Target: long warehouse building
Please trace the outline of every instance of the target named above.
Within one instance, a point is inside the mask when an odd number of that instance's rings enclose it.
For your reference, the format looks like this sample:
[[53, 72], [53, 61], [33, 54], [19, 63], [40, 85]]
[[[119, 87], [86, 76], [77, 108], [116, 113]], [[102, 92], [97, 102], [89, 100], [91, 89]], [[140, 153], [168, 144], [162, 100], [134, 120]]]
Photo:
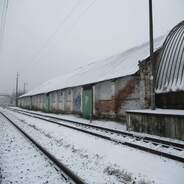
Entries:
[[[100, 117], [121, 119], [125, 117], [126, 110], [140, 109], [149, 108], [150, 106], [151, 91], [150, 66], [145, 71], [145, 66], [149, 66], [150, 60], [149, 53], [149, 44], [148, 42], [119, 54], [100, 61], [93, 62], [70, 73], [48, 81], [37, 88], [20, 97], [18, 103], [20, 107], [29, 109], [40, 110], [48, 112], [75, 113], [82, 115], [86, 118], [96, 117]], [[163, 61], [164, 53], [162, 55], [163, 43], [167, 42], [168, 38], [172, 34], [173, 30], [172, 30], [167, 37], [163, 36], [158, 38], [154, 41], [154, 51], [156, 68], [164, 67], [159, 65], [161, 59]], [[156, 91], [160, 94], [162, 86], [160, 82], [160, 77], [157, 78], [158, 83]], [[183, 25], [183, 21], [173, 29], [175, 29], [179, 26]], [[183, 66], [183, 59], [179, 64]], [[177, 50], [173, 53], [177, 55]], [[164, 99], [163, 98], [158, 95], [158, 98]], [[162, 106], [162, 104], [157, 103], [157, 104]], [[181, 34], [181, 30], [180, 32], [177, 34]], [[177, 39], [182, 39], [181, 37]]]

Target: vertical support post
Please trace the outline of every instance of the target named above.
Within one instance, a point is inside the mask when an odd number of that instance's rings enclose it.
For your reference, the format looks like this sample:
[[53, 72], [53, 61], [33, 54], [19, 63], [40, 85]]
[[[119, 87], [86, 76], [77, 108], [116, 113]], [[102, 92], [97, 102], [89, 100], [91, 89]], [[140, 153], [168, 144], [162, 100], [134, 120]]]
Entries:
[[81, 113], [83, 116], [83, 87], [81, 87], [81, 93], [80, 91], [81, 99]]
[[16, 102], [16, 108], [18, 105], [18, 87], [19, 83], [18, 85], [19, 79], [19, 75], [17, 71], [16, 82], [16, 100], [15, 98]]
[[154, 56], [154, 52], [153, 54], [154, 50], [153, 35], [153, 20], [152, 5], [152, 0], [149, 0], [149, 27], [150, 43], [150, 53], [151, 69], [151, 79], [150, 77], [151, 83], [151, 109], [154, 110], [155, 108], [155, 69]]
[[71, 113], [73, 113], [74, 109], [74, 101], [73, 90], [75, 89], [72, 88], [70, 89], [71, 91], [70, 99], [71, 97], [70, 101], [72, 102], [70, 102], [71, 106]]
[[96, 109], [95, 105], [96, 99], [96, 90], [95, 83], [92, 87], [92, 94], [93, 98], [92, 96], [93, 102], [93, 108], [92, 115], [95, 115], [96, 113]]
[[27, 83], [24, 83], [24, 95], [26, 92], [26, 87]]
[[91, 88], [91, 94], [92, 92], [91, 96], [92, 100], [91, 98], [91, 105], [92, 107], [90, 107], [90, 123], [92, 123], [93, 118], [93, 85]]

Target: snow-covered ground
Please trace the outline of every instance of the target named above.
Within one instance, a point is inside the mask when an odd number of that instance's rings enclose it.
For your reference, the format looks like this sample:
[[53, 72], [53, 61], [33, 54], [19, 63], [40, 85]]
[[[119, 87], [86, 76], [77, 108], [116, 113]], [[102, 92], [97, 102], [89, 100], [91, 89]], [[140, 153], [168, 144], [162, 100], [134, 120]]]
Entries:
[[[49, 113], [45, 113], [41, 111], [36, 111], [24, 109], [17, 107], [12, 107], [9, 109], [21, 110], [29, 113], [30, 112], [37, 113], [35, 114], [47, 115], [51, 117], [62, 118], [62, 119], [71, 120], [77, 122], [88, 124], [111, 129], [122, 131], [127, 131], [127, 127], [126, 122], [120, 122], [105, 120], [94, 120], [91, 122], [88, 120], [83, 118], [78, 115], [70, 114], [61, 114]], [[165, 137], [161, 137], [156, 135], [153, 135], [145, 133], [136, 132], [132, 131], [128, 131], [128, 132], [141, 137], [150, 137], [167, 141], [176, 142], [174, 143], [184, 144], [184, 141], [179, 140], [177, 139], [173, 139]], [[167, 113], [171, 112], [171, 111], [176, 113], [177, 112], [181, 114], [182, 112], [183, 114], [183, 110], [166, 110]], [[163, 109], [156, 109], [158, 110], [154, 112], [162, 113], [165, 110]], [[142, 112], [152, 112], [152, 110], [147, 109], [145, 110], [139, 110]], [[133, 109], [132, 112], [134, 111]]]
[[[102, 135], [111, 138], [111, 140], [115, 140], [116, 142], [120, 142], [124, 143], [126, 142], [131, 143], [142, 146], [159, 151], [160, 151], [177, 156], [182, 157], [184, 158], [184, 149], [182, 150], [175, 149], [173, 146], [166, 147], [161, 144], [156, 144], [155, 146], [155, 142], [150, 142], [152, 141], [146, 142], [145, 143], [144, 139], [137, 140], [137, 138], [133, 136], [125, 136], [118, 133], [112, 133], [108, 131], [102, 131], [101, 129], [91, 128], [93, 127], [80, 126], [80, 124], [75, 122], [76, 123], [66, 122], [68, 121], [56, 120], [58, 121], [54, 120], [59, 124], [68, 126], [81, 129], [86, 131], [86, 130], [93, 133]], [[176, 142], [182, 144], [184, 147], [184, 141], [170, 139], [167, 141]], [[134, 135], [137, 135], [144, 138], [145, 134], [140, 134], [133, 132]], [[39, 118], [40, 113], [36, 113], [38, 116]], [[46, 117], [45, 119], [51, 119]], [[164, 140], [167, 140], [165, 139], [161, 138]], [[29, 113], [26, 114], [30, 115]], [[23, 111], [26, 112], [28, 111]], [[151, 137], [150, 135], [149, 137]]]
[[148, 183], [171, 184], [175, 183], [179, 184], [183, 184], [184, 178], [184, 164], [138, 150], [121, 145], [112, 143], [96, 137], [63, 127], [23, 115], [6, 111], [14, 120], [17, 117], [16, 123], [24, 129], [28, 133], [31, 135], [65, 164], [81, 177], [85, 179], [89, 183], [133, 183], [134, 180], [137, 183]]
[[68, 183], [61, 175], [59, 171], [58, 172], [51, 162], [49, 162], [47, 158], [28, 140], [0, 114], [0, 173], [0, 183], [3, 184], [45, 184], [50, 183], [48, 184]]
[[91, 122], [88, 120], [78, 116], [79, 115], [65, 114], [58, 114], [50, 113], [46, 113], [39, 111], [26, 110], [18, 107], [11, 107], [12, 109], [23, 110], [28, 112], [32, 112], [37, 113], [44, 115], [48, 115], [52, 117], [61, 118], [74, 121], [88, 124], [99, 126], [103, 127], [110, 128], [118, 130], [122, 130], [122, 131], [126, 130], [127, 127], [125, 122], [118, 122], [106, 120], [92, 120], [92, 122]]

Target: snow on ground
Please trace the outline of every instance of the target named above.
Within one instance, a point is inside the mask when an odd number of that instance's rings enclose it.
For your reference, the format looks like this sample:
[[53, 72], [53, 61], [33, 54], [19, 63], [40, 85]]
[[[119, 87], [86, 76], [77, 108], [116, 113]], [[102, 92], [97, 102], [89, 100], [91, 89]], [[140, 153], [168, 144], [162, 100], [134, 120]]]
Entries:
[[16, 123], [24, 129], [58, 158], [60, 159], [70, 168], [89, 183], [100, 183], [98, 184], [107, 183], [131, 183], [134, 181], [140, 184], [145, 183], [174, 184], [172, 183], [183, 184], [184, 178], [184, 164], [138, 150], [125, 146], [117, 144], [89, 135], [65, 127], [61, 127], [58, 125], [50, 123], [23, 115], [6, 111], [14, 119], [17, 117], [21, 122], [17, 120]]
[[88, 120], [78, 116], [79, 115], [65, 114], [59, 114], [49, 113], [45, 113], [40, 111], [36, 111], [28, 110], [16, 107], [11, 107], [12, 109], [25, 110], [23, 111], [38, 113], [43, 115], [47, 115], [58, 118], [62, 118], [65, 119], [79, 122], [89, 124], [103, 127], [108, 128], [119, 130], [122, 130], [123, 131], [127, 129], [126, 127], [127, 127], [125, 122], [118, 122], [106, 120], [92, 120], [92, 122], [89, 121], [91, 120]]
[[[94, 120], [91, 122], [88, 120], [81, 117], [77, 115], [67, 114], [61, 114], [49, 113], [45, 113], [41, 111], [35, 111], [24, 109], [17, 107], [11, 107], [11, 109], [23, 110], [23, 111], [36, 113], [37, 114], [48, 115], [52, 117], [61, 118], [68, 120], [72, 120], [78, 122], [94, 125], [107, 128], [113, 129], [121, 131], [127, 131], [127, 127], [126, 122], [118, 122], [106, 120]], [[164, 137], [159, 136], [157, 135], [153, 135], [145, 133], [136, 132], [132, 131], [129, 131], [129, 133], [133, 133], [135, 135], [142, 137], [150, 137], [158, 139], [161, 139], [167, 141], [176, 142], [174, 143], [184, 144], [184, 141], [181, 141], [181, 140]], [[165, 109], [156, 109], [160, 111], [159, 112]], [[140, 110], [143, 111], [144, 113], [144, 110]], [[150, 111], [149, 108], [148, 111]], [[180, 114], [182, 112], [181, 110]]]
[[[119, 122], [104, 120], [94, 120], [91, 122], [88, 120], [78, 116], [79, 115], [65, 114], [59, 114], [49, 113], [45, 113], [41, 111], [35, 111], [24, 109], [17, 107], [11, 107], [11, 109], [23, 110], [23, 111], [27, 112], [31, 112], [35, 113], [39, 115], [39, 114], [44, 115], [48, 115], [52, 117], [61, 118], [68, 120], [70, 120], [83, 123], [94, 125], [101, 127], [103, 127], [117, 130], [122, 131], [127, 131], [127, 130], [126, 122]], [[161, 140], [169, 141], [175, 143], [183, 144], [184, 146], [184, 141], [181, 141], [181, 140], [164, 137], [159, 136], [157, 135], [153, 135], [145, 133], [136, 132], [132, 131], [128, 131], [130, 133], [134, 134], [135, 136], [146, 137], [150, 137], [158, 139], [163, 139]], [[156, 109], [159, 110], [163, 110], [161, 109]], [[182, 152], [181, 154], [183, 154]], [[148, 110], [149, 112], [149, 109]]]
[[21, 184], [45, 184], [49, 183], [50, 184], [67, 183], [58, 171], [53, 167], [51, 162], [49, 163], [47, 158], [32, 145], [27, 139], [23, 137], [19, 131], [8, 122], [5, 118], [0, 115], [0, 170], [0, 183], [3, 184], [16, 184], [14, 183]]
[[[138, 140], [134, 137], [125, 136], [125, 137], [119, 134], [111, 134], [111, 132], [106, 131], [102, 131], [98, 129], [94, 128], [89, 128], [88, 126], [87, 130], [91, 132], [96, 133], [98, 134], [107, 136], [115, 140], [123, 142], [128, 142], [139, 145], [143, 146], [148, 148], [155, 149], [158, 151], [160, 151], [171, 154], [179, 156], [184, 158], [184, 150], [182, 151], [177, 149], [173, 149], [173, 147], [172, 146], [168, 148], [160, 145], [155, 146], [155, 142], [151, 143], [152, 142], [145, 142], [142, 140]], [[72, 127], [77, 127], [78, 129], [78, 123], [73, 123], [60, 120], [57, 120], [57, 124], [58, 123], [71, 126]], [[167, 139], [169, 141], [182, 144], [184, 145], [184, 141], [182, 141], [170, 139], [169, 140]], [[139, 136], [139, 133], [132, 132], [133, 134], [144, 138], [145, 134], [140, 134]], [[86, 127], [80, 127], [80, 129], [86, 130]], [[167, 140], [163, 138], [161, 138], [164, 140]], [[45, 119], [49, 119], [51, 118], [47, 118]], [[158, 135], [156, 138], [158, 139]], [[35, 113], [38, 114], [39, 116], [39, 113]], [[150, 135], [149, 137], [151, 137]]]

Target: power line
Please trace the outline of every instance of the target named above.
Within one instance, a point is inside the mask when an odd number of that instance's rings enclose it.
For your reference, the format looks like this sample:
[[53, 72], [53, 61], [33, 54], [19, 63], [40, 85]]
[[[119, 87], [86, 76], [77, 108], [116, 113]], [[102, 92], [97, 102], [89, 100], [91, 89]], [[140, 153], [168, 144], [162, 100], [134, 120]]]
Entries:
[[37, 51], [34, 57], [31, 58], [34, 58], [30, 60], [33, 62], [40, 56], [41, 52], [45, 49], [55, 36], [60, 29], [68, 20], [71, 16], [74, 11], [76, 10], [80, 3], [80, 1], [81, 0], [77, 1], [69, 12], [65, 17], [59, 24], [55, 30], [48, 38], [44, 43], [42, 47]]
[[[82, 19], [82, 17], [94, 4], [97, 0], [93, 0], [81, 13], [80, 15], [79, 13], [79, 17], [78, 15], [77, 20], [75, 25], [76, 27], [76, 25], [80, 19], [81, 17]], [[72, 26], [71, 28], [72, 30], [74, 26]], [[73, 23], [73, 25], [74, 25], [74, 24]]]
[[2, 29], [4, 22], [3, 24], [4, 20], [4, 15], [5, 9], [6, 5], [5, 7], [6, 3], [6, 0], [4, 0], [2, 4], [2, 11], [0, 23], [1, 23], [1, 25], [0, 29], [2, 33]]
[[[64, 20], [63, 24], [60, 24], [57, 28], [55, 32], [50, 36], [42, 47], [37, 53], [38, 53], [34, 59], [33, 58], [32, 62], [38, 61], [37, 60], [40, 56], [41, 52], [45, 49], [50, 46], [49, 43], [51, 42], [55, 35], [60, 29], [61, 25], [62, 25], [69, 19], [71, 15], [78, 5], [78, 2], [72, 9], [68, 15]], [[89, 10], [96, 1], [97, 0], [93, 0], [82, 12], [80, 15], [79, 13], [79, 15], [76, 22], [78, 22], [83, 15]], [[73, 29], [73, 26], [72, 27]]]
[[82, 17], [94, 4], [97, 0], [93, 0], [81, 13], [77, 16], [75, 24], [73, 23], [69, 30], [68, 29], [67, 33], [75, 28], [73, 27], [76, 26], [79, 21]]
[[3, 43], [4, 33], [5, 33], [6, 19], [8, 8], [9, 0], [4, 0], [2, 7], [1, 22], [0, 26], [1, 24], [0, 31], [0, 51], [1, 51]]

